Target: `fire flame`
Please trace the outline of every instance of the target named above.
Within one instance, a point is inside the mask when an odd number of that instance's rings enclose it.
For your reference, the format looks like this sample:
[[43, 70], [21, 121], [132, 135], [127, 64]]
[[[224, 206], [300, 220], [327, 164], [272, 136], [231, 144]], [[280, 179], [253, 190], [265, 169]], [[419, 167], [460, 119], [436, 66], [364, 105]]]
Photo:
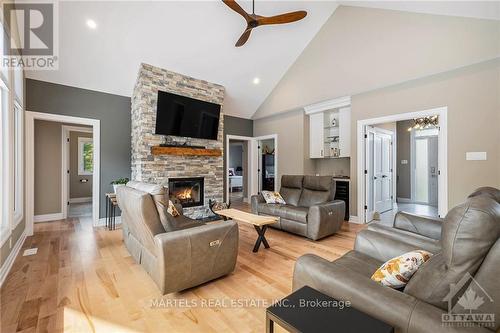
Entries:
[[191, 189], [184, 189], [184, 190], [178, 193], [177, 196], [179, 199], [184, 200], [191, 199], [191, 193], [192, 193]]

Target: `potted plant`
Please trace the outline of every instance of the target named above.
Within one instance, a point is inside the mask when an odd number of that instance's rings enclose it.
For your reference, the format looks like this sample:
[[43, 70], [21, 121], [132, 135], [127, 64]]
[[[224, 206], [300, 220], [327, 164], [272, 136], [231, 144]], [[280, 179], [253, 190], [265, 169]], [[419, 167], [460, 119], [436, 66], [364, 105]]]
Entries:
[[119, 178], [119, 179], [112, 181], [111, 184], [113, 185], [114, 193], [116, 193], [118, 187], [126, 185], [129, 181], [129, 178]]

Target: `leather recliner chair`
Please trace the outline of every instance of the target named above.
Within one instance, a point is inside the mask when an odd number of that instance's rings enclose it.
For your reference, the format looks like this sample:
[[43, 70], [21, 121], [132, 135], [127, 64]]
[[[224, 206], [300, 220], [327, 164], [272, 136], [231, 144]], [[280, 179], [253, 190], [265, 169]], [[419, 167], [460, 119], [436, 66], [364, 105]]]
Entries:
[[122, 213], [121, 217], [124, 243], [133, 258], [146, 270], [163, 294], [184, 290], [228, 274], [234, 270], [236, 263], [238, 249], [239, 233], [237, 224], [233, 221], [223, 221], [206, 224], [190, 219], [182, 214], [182, 208], [179, 204], [175, 206], [181, 215], [175, 218], [166, 212], [166, 206], [168, 202], [165, 189], [159, 185], [136, 182], [129, 182], [128, 185], [117, 188], [117, 200]]
[[[357, 235], [354, 249], [335, 261], [331, 262], [317, 256], [308, 254], [299, 258], [294, 268], [293, 286], [294, 290], [307, 285], [340, 300], [349, 300], [354, 307], [395, 327], [396, 332], [491, 332], [499, 329], [500, 304], [500, 218], [500, 204], [489, 195], [476, 195], [467, 199], [465, 203], [455, 207], [448, 213], [442, 224], [440, 240], [441, 249], [422, 265], [402, 291], [389, 288], [371, 280], [371, 275], [386, 261], [416, 247], [405, 248], [399, 240], [365, 229]], [[480, 313], [493, 314], [496, 320], [491, 327], [480, 327], [483, 323], [473, 322], [474, 327], [448, 326], [443, 322], [443, 315], [448, 314], [448, 300], [455, 302], [453, 306], [469, 285], [467, 284], [453, 298], [449, 298], [452, 288], [468, 276], [472, 277], [467, 283], [476, 282], [487, 295], [483, 297], [484, 302], [480, 309]]]
[[335, 194], [335, 182], [331, 176], [307, 176], [283, 175], [281, 179], [281, 186], [280, 193], [286, 203], [285, 205], [277, 204], [267, 204], [261, 194], [252, 196], [251, 201], [253, 214], [276, 216], [280, 218], [277, 223], [269, 226], [307, 237], [313, 240], [317, 240], [335, 233], [340, 229], [344, 220], [345, 210], [345, 202], [341, 200], [334, 200]]
[[[401, 251], [416, 249], [422, 249], [434, 253], [440, 252], [441, 248], [441, 233], [444, 219], [436, 217], [431, 217], [421, 216], [400, 211], [396, 214], [391, 226], [384, 225], [379, 222], [373, 222], [368, 225], [365, 237], [369, 234], [369, 238], [380, 238], [381, 236], [374, 234], [379, 233], [384, 235], [383, 237], [389, 237], [393, 239], [393, 243], [395, 247], [399, 247]], [[500, 190], [492, 187], [480, 187], [472, 192], [467, 198], [479, 196], [488, 196], [500, 204]], [[379, 249], [373, 247], [369, 249], [370, 245], [366, 242], [364, 252], [373, 252], [372, 257], [377, 257]], [[396, 246], [396, 241], [401, 242]]]

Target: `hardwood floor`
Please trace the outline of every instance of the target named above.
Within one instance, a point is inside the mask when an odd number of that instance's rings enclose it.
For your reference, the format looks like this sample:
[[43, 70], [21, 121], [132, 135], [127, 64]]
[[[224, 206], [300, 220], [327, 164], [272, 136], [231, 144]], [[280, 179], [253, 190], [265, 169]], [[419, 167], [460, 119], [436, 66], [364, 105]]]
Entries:
[[[238, 261], [235, 271], [230, 275], [183, 292], [162, 296], [155, 285], [141, 266], [135, 263], [123, 244], [121, 230], [109, 231], [101, 227], [93, 228], [89, 218], [72, 218], [66, 220], [36, 224], [34, 236], [28, 237], [1, 290], [0, 298], [1, 332], [229, 332], [265, 332], [265, 308], [274, 301], [290, 293], [294, 263], [297, 258], [306, 253], [314, 253], [332, 261], [352, 249], [356, 233], [365, 226], [346, 223], [338, 234], [316, 242], [278, 230], [269, 229], [266, 236], [272, 248], [266, 250], [261, 248], [258, 253], [251, 253], [257, 234], [251, 225], [240, 223], [240, 241]], [[21, 252], [30, 247], [38, 247], [38, 254], [31, 256], [23, 257]], [[248, 204], [239, 204], [237, 208], [248, 210]], [[231, 306], [231, 300], [236, 301], [238, 306]]]

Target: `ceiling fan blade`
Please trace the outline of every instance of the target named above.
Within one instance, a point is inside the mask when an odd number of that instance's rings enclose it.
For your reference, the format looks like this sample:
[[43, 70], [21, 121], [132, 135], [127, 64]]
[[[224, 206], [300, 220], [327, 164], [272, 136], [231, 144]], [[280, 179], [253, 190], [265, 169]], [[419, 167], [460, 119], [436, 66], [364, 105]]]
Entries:
[[268, 17], [260, 17], [257, 19], [258, 25], [280, 24], [289, 23], [297, 21], [302, 19], [307, 16], [307, 12], [305, 11], [294, 11], [296, 12], [292, 12], [274, 16]]
[[240, 5], [233, 0], [222, 0], [224, 3], [234, 11], [238, 13], [244, 17], [247, 22], [251, 20], [251, 18], [249, 14], [245, 11], [244, 11]]
[[247, 27], [247, 28], [244, 32], [240, 37], [236, 43], [235, 46], [238, 47], [242, 46], [246, 43], [250, 36], [252, 29]]

